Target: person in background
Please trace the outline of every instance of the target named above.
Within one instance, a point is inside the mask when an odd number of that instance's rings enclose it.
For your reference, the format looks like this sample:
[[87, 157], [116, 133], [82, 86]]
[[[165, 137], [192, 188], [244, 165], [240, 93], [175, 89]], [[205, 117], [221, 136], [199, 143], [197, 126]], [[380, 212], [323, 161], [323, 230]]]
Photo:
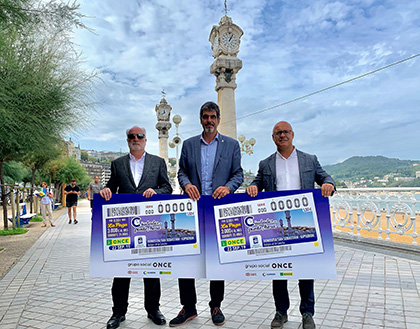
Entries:
[[79, 186], [76, 185], [76, 179], [72, 179], [70, 185], [66, 186], [64, 192], [66, 196], [66, 205], [68, 209], [69, 224], [73, 223], [72, 222], [72, 218], [71, 214], [73, 209], [73, 214], [74, 224], [78, 224], [77, 218], [77, 214], [76, 210], [78, 201], [78, 196], [81, 194]]
[[102, 187], [102, 183], [99, 182], [99, 177], [97, 174], [94, 178], [94, 182], [91, 182], [87, 191], [87, 196], [90, 201], [91, 212], [92, 211], [93, 201], [93, 195], [99, 193], [103, 186]]
[[48, 222], [47, 221], [47, 211], [48, 213], [48, 220], [50, 224], [51, 227], [55, 227], [54, 223], [53, 225], [53, 220], [52, 205], [53, 195], [51, 191], [49, 191], [48, 186], [46, 182], [42, 182], [41, 184], [41, 188], [46, 190], [44, 191], [40, 191], [45, 193], [45, 195], [41, 198], [40, 203], [40, 208], [43, 220], [43, 225], [40, 226], [42, 227], [46, 227]]

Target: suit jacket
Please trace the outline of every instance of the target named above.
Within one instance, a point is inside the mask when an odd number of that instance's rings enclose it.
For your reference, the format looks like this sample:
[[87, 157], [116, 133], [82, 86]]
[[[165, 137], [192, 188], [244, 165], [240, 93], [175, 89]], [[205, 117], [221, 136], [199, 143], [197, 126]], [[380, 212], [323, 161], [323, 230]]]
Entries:
[[[238, 141], [226, 136], [219, 134], [219, 139], [216, 152], [212, 180], [212, 187], [214, 192], [219, 186], [225, 186], [229, 187], [231, 193], [237, 190], [243, 181], [243, 170], [241, 166], [241, 155]], [[179, 165], [178, 178], [180, 186], [184, 189], [185, 185], [190, 183], [196, 186], [202, 195], [201, 178], [201, 134], [188, 139], [183, 143]]]
[[[331, 176], [323, 170], [316, 156], [296, 150], [297, 152], [299, 171], [300, 177], [301, 189], [313, 189], [315, 181], [320, 186], [325, 183], [332, 183], [335, 187], [335, 183]], [[276, 153], [259, 162], [259, 167], [257, 175], [251, 184], [257, 186], [259, 191], [276, 191]]]
[[145, 160], [143, 172], [138, 186], [135, 186], [134, 178], [131, 172], [130, 163], [130, 158], [128, 154], [117, 159], [111, 162], [111, 176], [106, 186], [110, 189], [112, 193], [142, 193], [149, 188], [151, 188], [155, 190], [157, 194], [172, 194], [172, 188], [169, 181], [167, 173], [167, 168], [164, 159], [154, 155], [147, 153], [145, 155]]

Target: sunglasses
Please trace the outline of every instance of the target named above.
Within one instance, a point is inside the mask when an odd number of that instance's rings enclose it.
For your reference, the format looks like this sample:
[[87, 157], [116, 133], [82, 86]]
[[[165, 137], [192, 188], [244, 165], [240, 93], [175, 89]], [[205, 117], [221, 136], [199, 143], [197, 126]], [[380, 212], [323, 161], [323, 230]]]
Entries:
[[143, 134], [139, 133], [137, 134], [127, 134], [127, 138], [131, 140], [135, 139], [136, 136], [138, 139], [142, 139], [146, 136]]
[[289, 135], [292, 133], [292, 130], [280, 130], [275, 132], [274, 131], [273, 136], [281, 136], [282, 134]]

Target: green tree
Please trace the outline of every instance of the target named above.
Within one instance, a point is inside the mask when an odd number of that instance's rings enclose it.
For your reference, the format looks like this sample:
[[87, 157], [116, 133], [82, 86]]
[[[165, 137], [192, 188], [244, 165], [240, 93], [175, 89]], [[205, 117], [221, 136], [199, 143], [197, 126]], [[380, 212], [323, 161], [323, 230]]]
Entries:
[[83, 150], [81, 150], [81, 160], [84, 161], [88, 161], [89, 159], [89, 157], [87, 151]]
[[90, 178], [89, 178], [85, 169], [79, 162], [74, 159], [70, 157], [65, 157], [63, 160], [64, 166], [59, 169], [56, 174], [56, 179], [60, 182], [65, 184], [69, 184], [72, 179], [76, 179], [79, 185], [87, 182], [90, 183]]
[[35, 183], [35, 176], [36, 172], [43, 168], [48, 162], [53, 160], [59, 157], [63, 152], [63, 146], [60, 140], [50, 140], [48, 144], [44, 144], [41, 149], [35, 149], [25, 154], [24, 158], [25, 164], [29, 167], [31, 171], [30, 192], [31, 197], [30, 208], [30, 212], [33, 213], [33, 195]]
[[[76, 128], [80, 128], [80, 124], [87, 121], [88, 114], [93, 104], [91, 97], [95, 73], [86, 72], [82, 69], [80, 55], [75, 51], [71, 38], [71, 29], [75, 26], [83, 26], [78, 19], [83, 16], [78, 12], [78, 5], [74, 3], [64, 3], [55, 1], [39, 2], [35, 5], [33, 1], [0, 0], [0, 114], [2, 125], [0, 132], [0, 182], [4, 193], [4, 180], [3, 163], [13, 160], [21, 160], [24, 154], [48, 144], [51, 139], [55, 139]], [[4, 227], [8, 227], [6, 206], [3, 206]]]
[[25, 176], [29, 175], [29, 170], [23, 163], [15, 161], [11, 161], [4, 164], [4, 169], [5, 183], [9, 184], [13, 184], [17, 182], [21, 182], [23, 181]]

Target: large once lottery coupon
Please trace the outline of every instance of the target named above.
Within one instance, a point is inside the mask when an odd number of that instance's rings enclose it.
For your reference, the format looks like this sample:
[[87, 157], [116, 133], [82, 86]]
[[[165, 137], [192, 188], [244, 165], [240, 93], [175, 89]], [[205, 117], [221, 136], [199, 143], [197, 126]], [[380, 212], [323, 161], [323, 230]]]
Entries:
[[147, 258], [158, 255], [163, 256], [192, 255], [200, 253], [200, 237], [198, 227], [197, 203], [189, 199], [180, 200], [168, 200], [106, 205], [102, 207], [104, 261]]
[[219, 247], [219, 256], [221, 264], [256, 259], [272, 258], [274, 254], [281, 257], [322, 253], [323, 249], [312, 192], [293, 195], [241, 202], [225, 205], [215, 206], [215, 218], [217, 238]]

